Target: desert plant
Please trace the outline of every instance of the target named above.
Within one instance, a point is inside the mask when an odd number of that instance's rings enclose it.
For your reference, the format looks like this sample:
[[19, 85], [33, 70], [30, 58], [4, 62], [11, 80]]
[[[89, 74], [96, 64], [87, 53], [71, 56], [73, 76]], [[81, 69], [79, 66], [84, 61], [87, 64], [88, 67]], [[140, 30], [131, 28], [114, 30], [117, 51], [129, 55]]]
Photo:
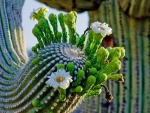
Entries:
[[[84, 35], [78, 36], [76, 32], [76, 27], [77, 13], [73, 11], [68, 14], [62, 14], [62, 13], [57, 16], [51, 12], [47, 20], [45, 16], [47, 9], [45, 8], [40, 8], [32, 13], [31, 19], [38, 21], [32, 31], [36, 38], [37, 38], [38, 42], [32, 49], [35, 54], [28, 60], [24, 47], [23, 40], [21, 29], [20, 16], [19, 6], [22, 5], [22, 2], [8, 1], [2, 0], [1, 3], [1, 19], [2, 23], [1, 28], [1, 63], [0, 67], [1, 71], [0, 92], [0, 109], [2, 113], [17, 113], [21, 112], [26, 113], [32, 113], [36, 112], [45, 113], [43, 112], [51, 113], [55, 113], [70, 112], [74, 110], [78, 104], [84, 99], [97, 95], [101, 93], [102, 88], [104, 88], [106, 95], [106, 100], [111, 101], [113, 97], [108, 89], [103, 83], [107, 80], [112, 80], [123, 81], [123, 77], [122, 74], [115, 74], [121, 67], [121, 63], [120, 59], [124, 58], [125, 52], [123, 47], [107, 48], [101, 47], [100, 45], [102, 41], [105, 36], [110, 34], [112, 29], [105, 23], [96, 22], [92, 24], [89, 30]], [[63, 32], [58, 32], [58, 19]], [[8, 8], [13, 8], [14, 12], [11, 10]], [[67, 30], [65, 26], [69, 29]]]
[[[67, 0], [64, 4], [64, 0], [58, 0], [54, 3], [52, 0], [46, 1], [48, 0], [37, 0], [44, 3], [54, 8], [67, 11], [74, 10], [78, 12], [88, 11], [90, 21], [89, 23], [96, 21], [107, 22], [111, 26], [113, 30], [112, 32], [114, 40], [114, 46], [122, 46], [126, 49], [126, 56], [122, 61], [123, 63], [121, 71], [123, 74], [125, 81], [121, 86], [116, 82], [110, 82], [106, 84], [112, 92], [115, 97], [112, 102], [108, 102], [103, 98], [105, 94], [101, 93], [101, 96], [95, 97], [83, 102], [83, 103], [78, 110], [80, 110], [85, 113], [100, 112], [104, 113], [108, 112], [112, 113], [124, 113], [122, 112], [129, 113], [148, 113], [150, 109], [150, 88], [149, 90], [150, 82], [150, 43], [150, 1], [142, 0], [139, 1], [131, 0], [80, 0], [80, 2], [76, 0]], [[106, 40], [106, 46], [113, 46], [109, 44], [110, 40]]]

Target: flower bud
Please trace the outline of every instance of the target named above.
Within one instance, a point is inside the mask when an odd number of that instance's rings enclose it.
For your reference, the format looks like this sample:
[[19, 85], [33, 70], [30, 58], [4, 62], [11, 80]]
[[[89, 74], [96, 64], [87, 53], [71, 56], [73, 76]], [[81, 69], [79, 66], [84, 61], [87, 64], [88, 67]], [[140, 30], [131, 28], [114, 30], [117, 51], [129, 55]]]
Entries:
[[71, 92], [75, 92], [79, 93], [83, 90], [82, 86], [76, 86], [76, 87], [71, 89]]
[[124, 82], [123, 75], [121, 74], [116, 74], [114, 75], [109, 75], [107, 76], [108, 80], [116, 80], [122, 82]]
[[100, 84], [107, 80], [107, 75], [104, 73], [99, 73], [96, 77], [96, 85], [99, 84]]
[[36, 65], [40, 62], [40, 59], [38, 58], [36, 58], [32, 60], [32, 62], [35, 66]]
[[35, 107], [40, 107], [41, 105], [40, 101], [37, 99], [36, 99], [32, 101], [32, 105]]
[[90, 61], [86, 61], [85, 64], [86, 68], [90, 68], [91, 66], [91, 62]]
[[89, 69], [89, 74], [94, 75], [98, 74], [97, 73], [97, 69], [94, 67], [93, 67]]
[[105, 62], [109, 55], [109, 54], [108, 50], [103, 47], [102, 47], [98, 49], [97, 52], [97, 62], [100, 66], [101, 67]]
[[118, 59], [113, 59], [106, 67], [103, 71], [102, 69], [102, 72], [108, 75], [112, 73], [114, 73], [121, 69], [121, 61]]
[[71, 62], [70, 61], [67, 65], [67, 68], [71, 75], [73, 74], [74, 68], [74, 64]]
[[77, 75], [77, 80], [74, 82], [72, 84], [73, 87], [79, 85], [84, 77], [85, 76], [85, 72], [82, 70], [78, 70]]
[[57, 66], [57, 70], [60, 69], [64, 69], [65, 68], [64, 64], [58, 64]]
[[125, 49], [122, 47], [115, 47], [111, 49], [110, 52], [109, 58], [111, 59], [118, 58], [119, 58], [119, 59], [124, 57], [125, 55]]
[[86, 86], [88, 86], [94, 84], [95, 84], [96, 80], [96, 77], [92, 75], [88, 76], [88, 77], [86, 81]]

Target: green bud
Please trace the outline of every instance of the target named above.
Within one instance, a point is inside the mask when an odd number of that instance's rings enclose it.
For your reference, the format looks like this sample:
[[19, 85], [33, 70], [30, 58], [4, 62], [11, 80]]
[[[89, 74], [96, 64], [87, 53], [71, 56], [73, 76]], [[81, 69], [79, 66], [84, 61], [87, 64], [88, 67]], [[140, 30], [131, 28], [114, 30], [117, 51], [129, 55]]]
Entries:
[[67, 65], [67, 68], [71, 75], [73, 74], [74, 68], [74, 64], [71, 62], [70, 61]]
[[76, 86], [76, 87], [71, 89], [71, 93], [72, 92], [80, 93], [83, 89], [82, 86]]
[[72, 11], [68, 14], [65, 14], [64, 16], [64, 20], [66, 24], [69, 28], [75, 28], [76, 26], [75, 27], [76, 24], [77, 16], [76, 12]]
[[109, 53], [112, 48], [113, 47], [107, 47], [106, 49], [107, 49]]
[[110, 52], [109, 58], [111, 59], [118, 58], [119, 58], [119, 59], [124, 57], [125, 55], [125, 49], [122, 47], [115, 47], [111, 49]]
[[90, 90], [94, 85], [96, 81], [96, 77], [92, 75], [88, 76], [88, 77], [86, 81], [85, 88], [83, 88], [83, 91], [78, 95], [83, 95], [90, 91]]
[[85, 73], [83, 70], [78, 70], [77, 75], [77, 80], [74, 82], [72, 84], [73, 87], [79, 85], [84, 77]]
[[86, 73], [82, 70], [80, 70], [77, 72], [77, 76], [79, 76], [83, 78], [85, 74]]
[[100, 89], [95, 89], [97, 90], [93, 90], [87, 93], [85, 97], [85, 98], [89, 98], [96, 95], [98, 95], [103, 91]]
[[41, 105], [40, 101], [37, 99], [36, 99], [32, 101], [32, 105], [35, 107], [40, 107]]
[[120, 60], [115, 58], [116, 59], [114, 59], [109, 63], [108, 64], [104, 70], [102, 70], [102, 72], [107, 74], [108, 75], [112, 73], [114, 73], [121, 69], [121, 61]]
[[58, 64], [57, 66], [57, 70], [62, 69], [66, 68], [65, 67], [64, 64]]
[[93, 67], [89, 69], [89, 74], [94, 75], [98, 74], [97, 73], [97, 69], [94, 67]]
[[108, 50], [103, 47], [100, 47], [97, 51], [97, 62], [100, 66], [100, 67], [104, 64], [106, 59], [108, 58], [109, 54]]
[[121, 74], [116, 74], [114, 75], [108, 75], [107, 78], [109, 80], [116, 80], [122, 82], [124, 82], [123, 75]]
[[37, 49], [37, 48], [38, 47], [34, 46], [33, 45], [32, 50], [35, 54], [38, 54]]
[[91, 66], [91, 62], [90, 61], [86, 61], [85, 64], [86, 68], [90, 68]]
[[88, 77], [86, 81], [86, 86], [88, 86], [94, 84], [95, 84], [96, 80], [96, 77], [92, 75], [88, 76]]
[[107, 80], [107, 75], [104, 73], [99, 73], [96, 77], [96, 85], [99, 84], [100, 84]]
[[123, 58], [125, 55], [125, 51], [124, 47], [119, 47], [121, 52], [121, 54], [120, 58]]
[[35, 66], [36, 65], [40, 62], [40, 59], [38, 58], [36, 58], [32, 60], [32, 62]]

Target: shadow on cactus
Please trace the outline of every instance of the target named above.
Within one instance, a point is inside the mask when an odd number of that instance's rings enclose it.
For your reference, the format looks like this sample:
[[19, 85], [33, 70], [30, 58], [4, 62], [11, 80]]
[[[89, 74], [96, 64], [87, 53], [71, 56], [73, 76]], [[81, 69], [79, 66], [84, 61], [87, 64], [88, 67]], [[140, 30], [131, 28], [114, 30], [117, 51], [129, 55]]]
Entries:
[[[30, 112], [51, 113], [61, 113], [65, 112], [68, 113], [73, 111], [80, 102], [84, 99], [97, 95], [101, 93], [103, 88], [106, 93], [106, 100], [111, 101], [113, 97], [106, 86], [102, 83], [108, 80], [112, 80], [123, 81], [122, 74], [115, 73], [121, 68], [121, 63], [120, 59], [125, 56], [125, 51], [123, 47], [105, 48], [100, 46], [104, 37], [107, 35], [111, 34], [112, 30], [106, 23], [95, 22], [91, 24], [90, 28], [84, 32], [81, 36], [77, 35], [76, 30], [77, 13], [73, 11], [68, 14], [64, 14], [60, 13], [57, 17], [55, 14], [51, 13], [47, 19], [45, 15], [48, 10], [45, 8], [40, 8], [34, 11], [31, 15], [31, 19], [38, 21], [32, 31], [36, 38], [37, 38], [38, 42], [31, 50], [36, 54], [31, 58], [32, 62], [27, 68], [30, 73], [28, 78], [32, 77], [32, 80], [30, 80], [29, 84], [35, 84], [35, 86], [32, 85], [29, 89], [31, 94], [34, 98], [32, 100], [32, 104], [23, 109], [22, 111]], [[62, 31], [60, 33], [58, 30], [58, 23], [61, 27]]]

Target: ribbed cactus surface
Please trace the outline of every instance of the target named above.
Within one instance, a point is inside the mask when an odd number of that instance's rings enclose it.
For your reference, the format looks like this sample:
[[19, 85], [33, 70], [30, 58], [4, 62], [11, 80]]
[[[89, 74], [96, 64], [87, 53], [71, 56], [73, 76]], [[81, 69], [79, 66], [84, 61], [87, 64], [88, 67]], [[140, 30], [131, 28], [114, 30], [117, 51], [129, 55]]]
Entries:
[[[43, 113], [67, 113], [72, 112], [83, 99], [86, 99], [99, 94], [104, 90], [107, 101], [111, 101], [113, 97], [111, 93], [107, 87], [103, 84], [106, 80], [110, 80], [123, 81], [123, 77], [122, 74], [116, 72], [121, 69], [121, 60], [125, 55], [125, 51], [123, 47], [105, 48], [100, 45], [105, 35], [109, 35], [112, 29], [108, 27], [108, 24], [102, 23], [97, 22], [92, 24], [90, 29], [87, 30], [83, 35], [79, 36], [77, 35], [76, 30], [77, 13], [73, 11], [65, 15], [61, 13], [57, 16], [52, 13], [49, 15], [48, 19], [45, 17], [47, 10], [46, 8], [40, 8], [34, 11], [31, 15], [31, 19], [38, 21], [32, 31], [36, 38], [37, 38], [38, 42], [31, 50], [35, 53], [27, 63], [28, 58], [25, 56], [26, 54], [20, 42], [21, 38], [19, 34], [21, 32], [21, 28], [17, 31], [18, 35], [9, 35], [15, 33], [15, 28], [17, 28], [17, 25], [9, 29], [9, 26], [17, 21], [16, 17], [13, 17], [14, 21], [10, 21], [10, 18], [6, 18], [14, 13], [9, 15], [10, 11], [11, 10], [7, 10], [8, 6], [12, 8], [22, 5], [22, 2], [7, 1], [3, 0], [0, 2], [2, 3], [1, 8], [3, 12], [1, 12], [1, 19], [3, 20], [1, 28], [1, 40], [5, 40], [5, 43], [2, 43], [1, 47], [1, 65], [0, 90], [0, 113], [32, 113], [36, 112]], [[59, 23], [63, 31], [59, 32], [58, 30], [58, 25]], [[3, 46], [7, 49], [4, 52], [2, 49]], [[13, 38], [18, 38], [14, 41]], [[18, 22], [20, 19], [18, 16]], [[7, 22], [8, 19], [9, 25]], [[6, 16], [4, 12], [6, 12]]]

